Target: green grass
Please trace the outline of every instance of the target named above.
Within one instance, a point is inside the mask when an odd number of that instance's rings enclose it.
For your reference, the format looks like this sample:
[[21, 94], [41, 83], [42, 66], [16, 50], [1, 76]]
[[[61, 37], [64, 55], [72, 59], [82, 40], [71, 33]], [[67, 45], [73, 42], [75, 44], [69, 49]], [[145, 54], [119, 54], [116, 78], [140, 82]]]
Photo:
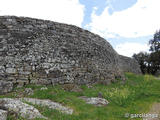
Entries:
[[[67, 115], [55, 110], [49, 109], [46, 107], [36, 106], [34, 107], [38, 108], [41, 113], [52, 120], [126, 120], [131, 118], [126, 118], [124, 117], [125, 113], [137, 114], [140, 113], [146, 113], [150, 110], [149, 109], [154, 102], [160, 102], [160, 80], [155, 79], [153, 76], [149, 75], [137, 75], [130, 73], [126, 73], [126, 77], [127, 79], [125, 83], [120, 82], [116, 83], [113, 83], [107, 86], [105, 85], [97, 84], [90, 88], [84, 85], [82, 86], [83, 92], [79, 93], [73, 92], [69, 92], [62, 89], [62, 86], [48, 86], [48, 90], [39, 91], [42, 86], [29, 85], [25, 87], [32, 88], [34, 91], [34, 95], [30, 96], [26, 96], [26, 97], [30, 97], [44, 99], [49, 99], [62, 104], [66, 106], [68, 106], [74, 109], [74, 111], [73, 115]], [[110, 103], [106, 106], [102, 107], [96, 107], [92, 105], [87, 104], [82, 100], [77, 97], [81, 96], [96, 97], [100, 91], [103, 94], [104, 98], [108, 100], [109, 102]], [[6, 95], [0, 96], [0, 98], [3, 97], [15, 97], [17, 93], [18, 94], [24, 90], [24, 88], [16, 89], [17, 92], [14, 92]], [[136, 120], [140, 120], [140, 118], [136, 118], [138, 119], [133, 119]], [[15, 120], [10, 117], [12, 119], [7, 119], [10, 120]], [[22, 120], [21, 118], [18, 120]], [[39, 120], [41, 119], [37, 119], [35, 120]]]

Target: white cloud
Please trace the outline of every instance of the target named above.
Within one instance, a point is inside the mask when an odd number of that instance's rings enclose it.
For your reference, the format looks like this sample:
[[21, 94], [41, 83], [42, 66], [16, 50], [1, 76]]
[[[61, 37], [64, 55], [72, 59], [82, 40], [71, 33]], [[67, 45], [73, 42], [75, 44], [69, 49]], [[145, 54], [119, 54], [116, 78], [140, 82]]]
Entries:
[[59, 22], [71, 24], [79, 26], [82, 24], [84, 15], [84, 6], [79, 3], [79, 0], [1, 0], [0, 7], [0, 15], [9, 15], [24, 16], [36, 18], [51, 20]]
[[145, 52], [149, 51], [149, 46], [146, 44], [134, 43], [130, 42], [132, 43], [127, 42], [125, 43], [123, 43], [116, 46], [115, 49], [119, 54], [126, 56], [131, 57], [134, 53]]
[[117, 36], [115, 35], [118, 35], [122, 37], [139, 37], [144, 36], [153, 35], [156, 30], [160, 29], [160, 17], [159, 13], [160, 9], [159, 4], [160, 6], [160, 0], [138, 0], [136, 4], [129, 8], [122, 11], [114, 12], [111, 16], [108, 11], [110, 7], [106, 7], [104, 11], [103, 11], [101, 15], [96, 15], [95, 10], [93, 10], [91, 23], [90, 23], [86, 26], [91, 29], [91, 31], [101, 35], [102, 36], [106, 38], [113, 38]]

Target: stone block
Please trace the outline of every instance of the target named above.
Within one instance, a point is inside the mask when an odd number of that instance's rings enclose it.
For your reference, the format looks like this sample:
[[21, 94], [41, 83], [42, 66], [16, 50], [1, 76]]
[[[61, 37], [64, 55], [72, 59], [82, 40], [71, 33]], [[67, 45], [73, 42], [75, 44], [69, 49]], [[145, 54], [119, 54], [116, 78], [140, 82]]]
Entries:
[[0, 94], [4, 94], [12, 91], [13, 89], [13, 83], [9, 81], [4, 81], [0, 80]]

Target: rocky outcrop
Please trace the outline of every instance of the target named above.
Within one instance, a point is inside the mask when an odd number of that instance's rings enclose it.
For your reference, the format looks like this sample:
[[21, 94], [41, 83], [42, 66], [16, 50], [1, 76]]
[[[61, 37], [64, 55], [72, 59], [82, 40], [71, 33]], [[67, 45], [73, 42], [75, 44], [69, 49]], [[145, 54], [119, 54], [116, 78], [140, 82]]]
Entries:
[[0, 80], [0, 94], [4, 94], [12, 91], [13, 87], [13, 83], [8, 81], [4, 81]]
[[0, 120], [7, 120], [7, 111], [3, 110], [0, 109]]
[[51, 84], [90, 84], [98, 82], [108, 84], [118, 78], [124, 79], [123, 73], [119, 65], [119, 56], [108, 42], [104, 39], [99, 36], [75, 26], [69, 25], [48, 21], [29, 18], [10, 16], [1, 16], [0, 19], [0, 79], [3, 80], [13, 81], [16, 84], [22, 86], [29, 83], [42, 84], [46, 85]]
[[48, 107], [48, 108], [57, 110], [63, 113], [71, 115], [73, 113], [73, 109], [66, 107], [65, 107], [62, 105], [56, 102], [54, 102], [50, 100], [44, 100], [32, 98], [0, 98], [0, 120], [6, 120], [7, 118], [7, 114], [14, 113], [16, 117], [20, 117], [24, 118], [28, 120], [30, 119], [41, 118], [45, 120], [45, 119], [49, 119], [48, 118], [44, 116], [40, 113], [38, 109], [37, 109], [33, 106], [26, 103], [30, 103], [34, 105], [38, 105], [44, 107]]
[[1, 98], [0, 101], [0, 108], [4, 109], [10, 112], [12, 111], [19, 115], [19, 116], [23, 116], [21, 117], [28, 119], [26, 120], [38, 118], [48, 119], [42, 115], [41, 114], [37, 109], [32, 106], [22, 102], [21, 101], [17, 99], [5, 98]]
[[21, 101], [24, 101], [37, 105], [45, 106], [51, 109], [55, 109], [60, 111], [60, 112], [68, 114], [72, 114], [73, 113], [73, 109], [66, 107], [65, 107], [58, 103], [54, 102], [50, 100], [44, 100], [32, 98], [20, 98]]
[[131, 72], [137, 74], [141, 74], [142, 73], [140, 67], [138, 63], [135, 59], [128, 57], [120, 55], [119, 56], [119, 64], [121, 68], [123, 71], [124, 72]]
[[104, 106], [110, 103], [106, 100], [107, 99], [97, 97], [93, 97], [89, 98], [85, 96], [83, 96], [79, 97], [79, 98], [84, 100], [87, 104], [91, 104], [97, 106]]

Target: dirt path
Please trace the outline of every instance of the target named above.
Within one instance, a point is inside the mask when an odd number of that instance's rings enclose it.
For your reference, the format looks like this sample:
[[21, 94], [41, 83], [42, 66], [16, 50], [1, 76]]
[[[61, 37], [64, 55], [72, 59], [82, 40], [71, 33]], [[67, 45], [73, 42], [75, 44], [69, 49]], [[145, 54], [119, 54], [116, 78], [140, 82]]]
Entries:
[[143, 120], [160, 120], [160, 103], [154, 103], [151, 108], [150, 110], [151, 111], [147, 113], [148, 115], [151, 114], [151, 117], [143, 118]]

